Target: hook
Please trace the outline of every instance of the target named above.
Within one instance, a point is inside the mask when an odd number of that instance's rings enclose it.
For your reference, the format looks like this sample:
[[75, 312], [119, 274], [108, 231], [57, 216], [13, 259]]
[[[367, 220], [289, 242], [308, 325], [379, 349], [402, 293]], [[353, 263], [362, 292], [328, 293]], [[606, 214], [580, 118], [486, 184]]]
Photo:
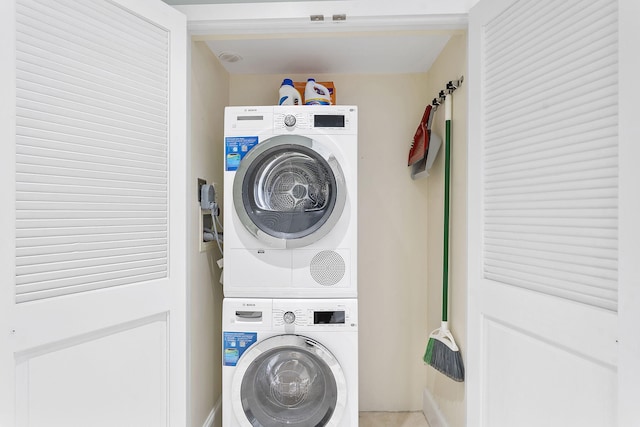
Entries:
[[464, 79], [464, 76], [461, 76], [459, 80], [451, 81], [447, 82], [446, 89], [449, 94], [453, 93], [462, 83]]

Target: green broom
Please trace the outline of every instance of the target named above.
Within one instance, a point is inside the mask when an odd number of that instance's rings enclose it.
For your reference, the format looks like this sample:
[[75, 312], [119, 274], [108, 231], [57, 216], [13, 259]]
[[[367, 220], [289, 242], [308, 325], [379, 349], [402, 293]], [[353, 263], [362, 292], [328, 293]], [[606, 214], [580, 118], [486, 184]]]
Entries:
[[459, 382], [464, 381], [464, 367], [461, 354], [448, 327], [448, 275], [449, 229], [449, 203], [450, 181], [450, 171], [451, 115], [451, 95], [459, 83], [450, 82], [447, 86], [449, 94], [444, 100], [445, 106], [446, 131], [445, 142], [445, 180], [444, 203], [444, 237], [443, 260], [442, 320], [440, 328], [431, 333], [423, 359], [426, 364], [430, 365], [452, 379]]

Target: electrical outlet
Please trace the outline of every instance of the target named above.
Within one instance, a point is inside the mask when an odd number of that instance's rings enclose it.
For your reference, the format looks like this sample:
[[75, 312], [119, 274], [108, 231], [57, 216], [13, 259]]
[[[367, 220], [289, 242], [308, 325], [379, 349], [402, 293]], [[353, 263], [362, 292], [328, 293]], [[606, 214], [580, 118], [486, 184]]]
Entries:
[[202, 186], [207, 184], [207, 181], [203, 179], [199, 178], [197, 180], [198, 183], [197, 188], [197, 197], [199, 204], [201, 201], [201, 192]]

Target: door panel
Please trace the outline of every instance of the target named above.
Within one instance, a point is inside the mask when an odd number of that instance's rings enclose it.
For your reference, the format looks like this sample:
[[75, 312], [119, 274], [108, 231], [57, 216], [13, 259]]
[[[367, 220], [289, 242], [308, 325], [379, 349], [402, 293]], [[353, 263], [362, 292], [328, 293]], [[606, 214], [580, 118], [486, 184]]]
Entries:
[[96, 332], [90, 335], [56, 343], [36, 351], [32, 350], [25, 354], [17, 354], [17, 381], [20, 386], [16, 398], [22, 405], [17, 414], [18, 425], [41, 426], [90, 426], [140, 425], [167, 426], [167, 339], [168, 335], [166, 317], [155, 317]]
[[519, 425], [542, 426], [563, 425], [559, 420], [567, 420], [567, 425], [589, 425], [600, 426], [609, 425], [615, 412], [616, 372], [614, 367], [594, 360], [583, 354], [578, 354], [540, 336], [491, 319], [485, 319], [483, 326], [486, 348], [483, 358], [486, 364], [483, 368], [487, 378], [483, 393], [487, 396], [486, 411], [483, 421], [486, 426], [512, 426]]
[[14, 60], [4, 61], [0, 69], [3, 91], [1, 127], [6, 133], [0, 154], [2, 175], [0, 255], [2, 259], [0, 306], [0, 424], [23, 426], [150, 425], [186, 425], [186, 274], [185, 270], [186, 84], [186, 24], [184, 16], [157, 0], [106, 0], [97, 2], [20, 0], [1, 3], [2, 56]]
[[618, 319], [618, 110], [617, 1], [607, 0], [586, 4], [577, 1], [532, 3], [521, 0], [480, 1], [470, 14], [469, 41], [469, 222], [468, 413], [469, 426], [614, 425], [617, 417]]
[[[470, 386], [480, 386], [479, 396], [482, 402], [478, 419], [468, 425], [499, 426], [517, 426], [611, 425], [616, 413], [617, 353], [615, 345], [593, 345], [615, 339], [618, 318], [615, 314], [563, 299], [542, 294], [485, 282], [476, 288], [475, 301], [482, 310], [477, 331], [481, 347], [478, 360], [472, 357], [478, 353], [471, 352], [468, 359], [478, 371], [468, 381]], [[476, 395], [467, 394], [471, 404]]]
[[[83, 4], [62, 1], [45, 5], [34, 1], [17, 1], [16, 78], [16, 291], [18, 303], [28, 301], [163, 278], [167, 278], [168, 184], [168, 105], [167, 62], [169, 43], [166, 31], [141, 18], [133, 21], [130, 29], [116, 26], [131, 14], [122, 8], [107, 3]], [[139, 112], [136, 105], [153, 105], [154, 113]], [[96, 27], [70, 26], [77, 20]], [[95, 253], [106, 247], [118, 254]], [[124, 250], [135, 250], [135, 254], [125, 254]]]

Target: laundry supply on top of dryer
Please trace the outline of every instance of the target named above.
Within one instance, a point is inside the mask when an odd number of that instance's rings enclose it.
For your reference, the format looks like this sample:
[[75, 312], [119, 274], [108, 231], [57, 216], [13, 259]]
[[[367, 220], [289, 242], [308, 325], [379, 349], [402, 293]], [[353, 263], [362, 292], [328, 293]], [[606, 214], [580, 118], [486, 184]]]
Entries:
[[299, 91], [295, 88], [292, 80], [286, 77], [283, 81], [279, 90], [279, 105], [302, 105], [302, 98]]
[[321, 84], [316, 82], [314, 78], [309, 78], [306, 85], [305, 90], [305, 105], [331, 105], [331, 99], [330, 92], [328, 88]]
[[[328, 89], [330, 102], [330, 105], [338, 105], [337, 101], [336, 92], [336, 88], [334, 82], [330, 81], [317, 81], [316, 79], [316, 83], [321, 85]], [[302, 105], [306, 105], [305, 94], [306, 89], [307, 81], [293, 81], [294, 88], [302, 95]]]

